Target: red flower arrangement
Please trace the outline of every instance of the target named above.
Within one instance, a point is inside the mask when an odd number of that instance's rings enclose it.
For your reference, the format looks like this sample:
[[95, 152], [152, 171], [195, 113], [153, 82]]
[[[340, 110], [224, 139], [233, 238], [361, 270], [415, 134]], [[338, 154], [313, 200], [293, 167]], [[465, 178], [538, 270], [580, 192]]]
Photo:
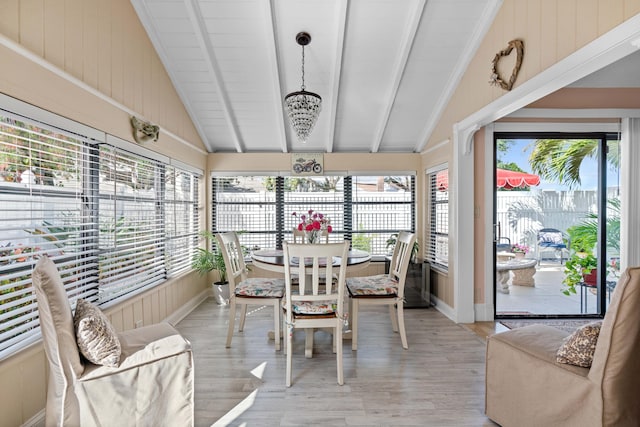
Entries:
[[320, 231], [326, 230], [328, 233], [332, 233], [332, 227], [329, 218], [325, 215], [321, 213], [310, 210], [305, 214], [298, 215], [296, 212], [291, 213], [294, 217], [299, 218], [298, 230], [307, 232], [309, 244], [316, 241]]

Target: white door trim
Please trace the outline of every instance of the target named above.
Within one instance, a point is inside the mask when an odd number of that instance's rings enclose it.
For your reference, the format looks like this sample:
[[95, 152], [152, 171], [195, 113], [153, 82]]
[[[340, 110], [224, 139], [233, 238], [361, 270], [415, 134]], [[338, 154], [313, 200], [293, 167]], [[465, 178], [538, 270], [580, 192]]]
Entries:
[[[453, 236], [457, 236], [453, 255], [455, 262], [453, 280], [455, 300], [455, 315], [453, 320], [460, 323], [470, 323], [475, 321], [473, 259], [474, 261], [474, 214], [473, 197], [474, 179], [472, 142], [474, 133], [480, 128], [519, 109], [636, 51], [640, 46], [640, 15], [636, 15], [567, 57], [461, 121], [453, 125], [453, 165], [454, 178], [449, 182], [456, 188], [450, 201]], [[490, 261], [484, 270], [492, 268]]]

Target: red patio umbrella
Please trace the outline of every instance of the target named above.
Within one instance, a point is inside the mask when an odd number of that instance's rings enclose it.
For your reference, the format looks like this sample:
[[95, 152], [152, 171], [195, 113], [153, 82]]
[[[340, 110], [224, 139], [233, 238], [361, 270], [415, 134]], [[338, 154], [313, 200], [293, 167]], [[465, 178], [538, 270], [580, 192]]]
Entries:
[[501, 169], [496, 169], [496, 180], [498, 188], [512, 189], [515, 188], [524, 188], [532, 186], [536, 186], [540, 184], [540, 177], [537, 175], [521, 172]]
[[[532, 186], [536, 186], [540, 184], [540, 177], [537, 175], [521, 172], [502, 169], [498, 168], [496, 171], [496, 177], [497, 187], [507, 189], [507, 190], [515, 188], [524, 188]], [[441, 171], [436, 176], [436, 184], [438, 189], [442, 191], [446, 190], [448, 187], [448, 171]]]

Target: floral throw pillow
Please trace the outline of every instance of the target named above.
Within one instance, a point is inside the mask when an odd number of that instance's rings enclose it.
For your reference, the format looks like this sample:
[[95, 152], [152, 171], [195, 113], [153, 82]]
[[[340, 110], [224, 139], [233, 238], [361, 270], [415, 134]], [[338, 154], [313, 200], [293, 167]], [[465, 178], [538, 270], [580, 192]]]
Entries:
[[119, 364], [121, 353], [121, 346], [116, 331], [102, 311], [98, 307], [91, 303], [82, 299], [77, 300], [76, 310], [74, 316], [74, 324], [76, 332], [76, 338], [78, 347], [85, 358], [94, 364], [115, 367]]
[[561, 363], [570, 364], [583, 367], [589, 367], [591, 366], [602, 322], [598, 321], [587, 324], [579, 328], [566, 338], [558, 351], [556, 357], [557, 362]]

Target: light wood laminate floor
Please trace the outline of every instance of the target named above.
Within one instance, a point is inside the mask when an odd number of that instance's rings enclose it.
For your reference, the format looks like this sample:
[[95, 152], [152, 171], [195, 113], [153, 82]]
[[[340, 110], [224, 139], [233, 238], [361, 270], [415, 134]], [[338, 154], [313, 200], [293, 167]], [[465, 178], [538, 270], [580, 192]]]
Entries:
[[235, 332], [231, 349], [224, 348], [228, 320], [228, 306], [218, 306], [210, 297], [176, 326], [193, 345], [195, 364], [195, 417], [197, 426], [487, 426], [495, 426], [484, 414], [485, 340], [464, 326], [455, 324], [433, 308], [404, 310], [410, 349], [402, 350], [399, 335], [392, 332], [388, 312], [384, 307], [367, 308], [360, 313], [359, 350], [351, 352], [350, 341], [344, 340], [344, 386], [337, 385], [335, 356], [331, 350], [331, 337], [327, 332], [316, 331], [313, 359], [304, 358], [304, 331], [297, 332], [294, 338], [293, 383], [289, 389], [285, 385], [285, 353], [274, 351], [274, 342], [267, 339], [267, 332], [272, 326], [271, 309], [256, 309], [249, 314], [244, 333]]

